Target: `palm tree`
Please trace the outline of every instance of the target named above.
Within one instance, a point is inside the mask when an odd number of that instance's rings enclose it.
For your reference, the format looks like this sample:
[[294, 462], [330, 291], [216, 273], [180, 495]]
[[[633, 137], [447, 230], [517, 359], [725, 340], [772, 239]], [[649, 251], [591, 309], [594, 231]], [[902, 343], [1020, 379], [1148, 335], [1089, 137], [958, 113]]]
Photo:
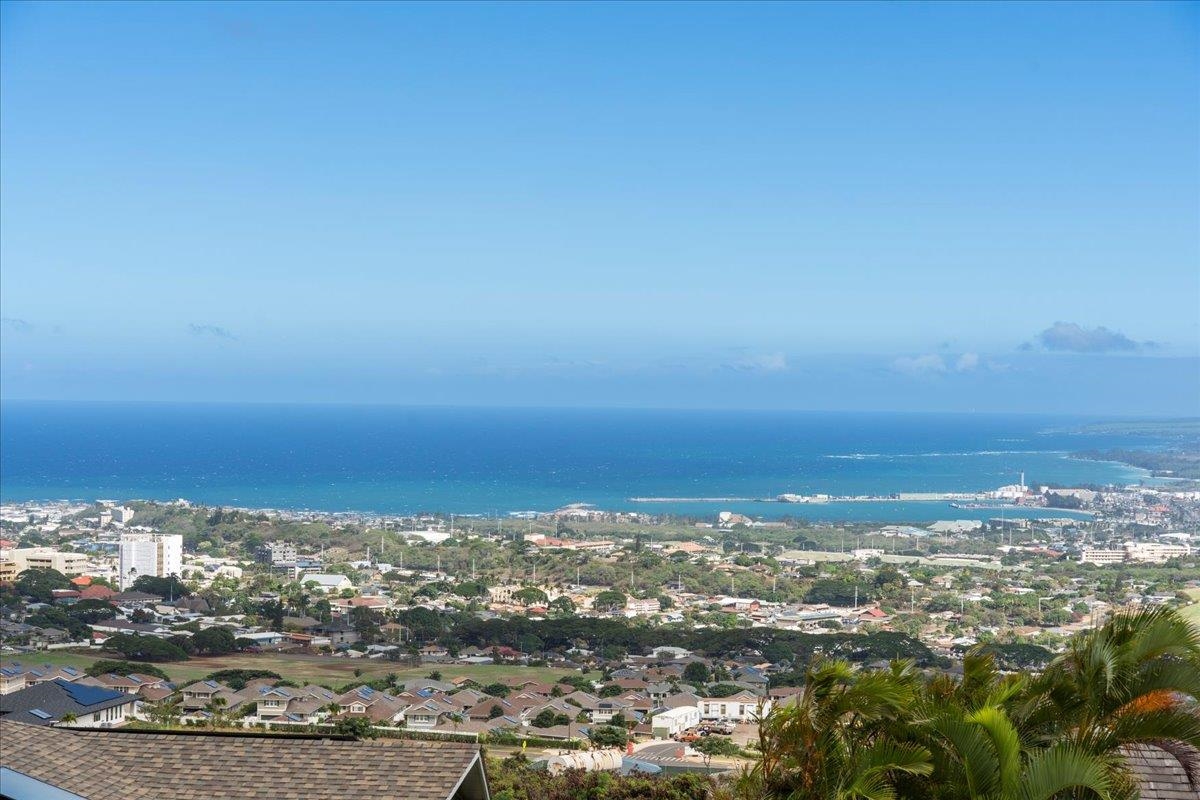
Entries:
[[928, 775], [932, 769], [930, 752], [921, 745], [897, 740], [888, 734], [889, 727], [909, 717], [920, 681], [909, 664], [897, 663], [890, 671], [860, 672], [846, 661], [815, 662], [806, 673], [804, 690], [793, 706], [773, 710], [760, 724], [760, 761], [739, 780], [739, 795], [748, 798], [787, 798], [795, 800], [888, 800], [895, 796], [894, 781], [900, 775]]
[[[1028, 748], [1023, 744], [1017, 728], [1001, 705], [1010, 699], [1010, 690], [1002, 689], [993, 696], [994, 703], [972, 710], [943, 701], [923, 727], [935, 767], [925, 794], [937, 798], [958, 798], [974, 800], [1045, 800], [1083, 791], [1100, 800], [1109, 800], [1113, 786], [1110, 762], [1066, 740], [1047, 747]], [[1011, 690], [1021, 689], [1020, 681], [1009, 685]]]
[[1027, 697], [1018, 709], [1018, 722], [1039, 743], [1062, 741], [1117, 763], [1117, 771], [1123, 771], [1119, 757], [1122, 747], [1150, 743], [1174, 755], [1192, 777], [1193, 784], [1200, 784], [1200, 650], [1200, 632], [1174, 609], [1159, 607], [1115, 614], [1098, 629], [1075, 636], [1067, 648], [1031, 686]]
[[180, 698], [171, 701], [163, 700], [150, 705], [146, 715], [152, 723], [169, 726], [176, 724], [181, 716], [180, 703]]
[[227, 699], [223, 697], [213, 697], [206, 706], [206, 710], [211, 714], [209, 723], [212, 728], [221, 727], [225, 722], [225, 717], [224, 710], [227, 705]]

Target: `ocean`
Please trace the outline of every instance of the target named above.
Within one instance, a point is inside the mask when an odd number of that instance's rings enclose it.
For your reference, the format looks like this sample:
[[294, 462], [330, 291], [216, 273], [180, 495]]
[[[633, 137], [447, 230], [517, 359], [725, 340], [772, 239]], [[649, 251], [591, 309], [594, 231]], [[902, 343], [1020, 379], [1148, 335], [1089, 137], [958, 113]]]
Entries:
[[[726, 509], [765, 518], [913, 522], [998, 516], [992, 509], [955, 509], [942, 502], [849, 502], [807, 505], [758, 502], [781, 494], [882, 495], [898, 492], [977, 491], [1017, 482], [1024, 471], [1028, 483], [1130, 483], [1146, 478], [1146, 472], [1120, 464], [1069, 459], [1069, 452], [1094, 448], [1152, 446], [1159, 443], [1126, 435], [1080, 433], [1081, 419], [1019, 415], [454, 408], [376, 406], [129, 403], [49, 403], [6, 401], [0, 405], [0, 501], [63, 499], [177, 499], [246, 507], [401, 514], [423, 511], [487, 515], [550, 510], [574, 502], [608, 509], [709, 516]], [[669, 501], [639, 502], [633, 498], [673, 498]], [[1036, 516], [1057, 515], [1038, 508]]]

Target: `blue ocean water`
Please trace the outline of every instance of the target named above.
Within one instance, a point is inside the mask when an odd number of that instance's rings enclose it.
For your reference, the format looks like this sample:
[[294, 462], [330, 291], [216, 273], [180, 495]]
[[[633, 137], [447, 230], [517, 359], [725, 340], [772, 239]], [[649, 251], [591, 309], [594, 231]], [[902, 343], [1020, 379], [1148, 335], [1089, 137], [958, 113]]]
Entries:
[[[833, 520], [915, 521], [996, 516], [996, 511], [953, 509], [942, 503], [858, 502], [805, 506], [754, 501], [784, 493], [854, 495], [933, 491], [977, 491], [1017, 481], [1022, 470], [1030, 483], [1137, 482], [1145, 472], [1117, 464], [1082, 461], [1065, 457], [1071, 450], [1156, 444], [1128, 437], [1072, 433], [1084, 420], [1033, 416], [692, 411], [438, 408], [332, 405], [222, 405], [125, 403], [9, 403], [0, 404], [0, 499], [176, 499], [251, 507], [402, 513], [425, 511], [484, 514], [551, 509], [577, 501], [605, 508], [703, 516], [727, 509], [769, 518], [784, 516]], [[636, 502], [631, 498], [679, 498], [670, 502]]]

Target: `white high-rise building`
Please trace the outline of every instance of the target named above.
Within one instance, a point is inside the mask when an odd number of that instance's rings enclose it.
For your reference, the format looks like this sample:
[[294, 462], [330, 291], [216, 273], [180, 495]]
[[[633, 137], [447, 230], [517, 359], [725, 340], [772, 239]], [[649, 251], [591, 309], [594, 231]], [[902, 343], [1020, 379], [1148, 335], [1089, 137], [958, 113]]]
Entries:
[[182, 536], [169, 534], [133, 533], [126, 533], [121, 536], [119, 548], [119, 585], [122, 590], [128, 589], [137, 578], [146, 575], [164, 577], [182, 574]]

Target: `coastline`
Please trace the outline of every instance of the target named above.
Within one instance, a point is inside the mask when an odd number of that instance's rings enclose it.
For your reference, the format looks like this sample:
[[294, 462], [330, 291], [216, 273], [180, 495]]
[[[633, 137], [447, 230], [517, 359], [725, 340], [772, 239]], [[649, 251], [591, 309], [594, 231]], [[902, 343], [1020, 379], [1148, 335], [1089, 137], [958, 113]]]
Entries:
[[[180, 503], [193, 507], [232, 510], [248, 513], [300, 517], [392, 521], [426, 515], [467, 519], [502, 519], [515, 521], [535, 516], [549, 516], [573, 506], [586, 506], [600, 514], [659, 517], [687, 520], [707, 520], [726, 510], [769, 522], [790, 521], [813, 524], [923, 524], [945, 520], [1042, 519], [1071, 519], [1083, 521], [1095, 518], [1095, 512], [1034, 506], [999, 505], [976, 508], [961, 508], [940, 500], [848, 500], [837, 503], [791, 503], [774, 501], [767, 505], [754, 499], [747, 504], [684, 498], [664, 498], [673, 508], [648, 514], [644, 511], [597, 507], [589, 503], [570, 503], [539, 510], [502, 510], [496, 513], [427, 509], [408, 511], [388, 511], [353, 509], [325, 509], [309, 507], [248, 506], [235, 503], [207, 502], [185, 498], [121, 497], [36, 497], [17, 499], [0, 497], [0, 505], [11, 506], [45, 505], [90, 505], [101, 501], [142, 502], [164, 505]], [[755, 504], [761, 509], [768, 506], [789, 509], [786, 513], [753, 514]], [[850, 509], [841, 513], [829, 513], [830, 508]]]

